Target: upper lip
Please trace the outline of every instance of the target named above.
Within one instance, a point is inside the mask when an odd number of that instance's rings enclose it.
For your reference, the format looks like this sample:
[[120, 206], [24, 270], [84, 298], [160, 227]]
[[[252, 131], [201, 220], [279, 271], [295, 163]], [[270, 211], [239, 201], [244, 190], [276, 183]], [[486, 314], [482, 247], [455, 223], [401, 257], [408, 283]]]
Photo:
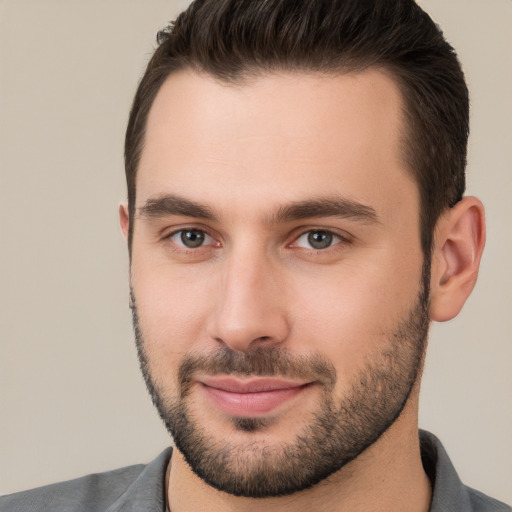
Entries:
[[277, 378], [253, 378], [246, 380], [239, 379], [234, 377], [226, 376], [221, 377], [202, 377], [198, 380], [204, 385], [224, 391], [236, 393], [253, 393], [271, 391], [295, 388], [308, 384], [308, 382], [300, 382]]

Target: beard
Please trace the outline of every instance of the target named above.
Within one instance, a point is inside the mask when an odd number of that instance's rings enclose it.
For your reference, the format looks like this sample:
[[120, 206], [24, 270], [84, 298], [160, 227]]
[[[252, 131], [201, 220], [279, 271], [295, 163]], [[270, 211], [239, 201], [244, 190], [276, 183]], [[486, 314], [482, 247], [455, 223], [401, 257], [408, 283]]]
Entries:
[[[400, 416], [421, 373], [429, 327], [428, 305], [430, 265], [426, 262], [423, 269], [422, 287], [415, 304], [408, 313], [383, 340], [383, 348], [356, 376], [343, 396], [335, 396], [333, 392], [337, 379], [336, 370], [331, 363], [320, 355], [294, 355], [290, 351], [274, 347], [261, 348], [248, 352], [238, 352], [226, 347], [209, 354], [188, 354], [182, 360], [177, 374], [178, 390], [177, 396], [170, 396], [151, 373], [151, 356], [146, 349], [144, 336], [141, 330], [134, 294], [131, 290], [131, 304], [138, 355], [142, 373], [153, 402], [176, 446], [194, 473], [213, 488], [237, 496], [261, 498], [289, 495], [311, 487], [338, 471], [355, 459], [379, 439]], [[269, 428], [273, 420], [269, 418], [230, 418], [235, 431], [246, 433], [246, 442], [238, 444], [224, 434], [213, 435], [205, 429], [191, 408], [190, 391], [198, 372], [208, 375], [262, 376], [306, 379], [310, 382], [320, 382], [322, 391], [315, 414], [290, 442], [278, 442], [273, 446], [250, 437]]]

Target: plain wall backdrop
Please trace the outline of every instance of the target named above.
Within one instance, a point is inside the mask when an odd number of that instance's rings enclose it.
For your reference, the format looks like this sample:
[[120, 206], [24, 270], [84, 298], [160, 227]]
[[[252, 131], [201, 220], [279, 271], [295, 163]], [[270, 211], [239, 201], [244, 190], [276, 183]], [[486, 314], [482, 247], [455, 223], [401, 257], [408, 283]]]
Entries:
[[[124, 132], [130, 105], [139, 78], [155, 44], [155, 34], [189, 2], [166, 0], [0, 0], [0, 493], [6, 493], [151, 459], [171, 441], [151, 405], [138, 369], [128, 306], [128, 267], [125, 246], [118, 227], [117, 206], [126, 197], [122, 157]], [[424, 0], [419, 3], [439, 23], [462, 60], [472, 97], [472, 122], [468, 174], [468, 193], [480, 196], [487, 208], [488, 241], [477, 286], [461, 315], [453, 322], [433, 326], [423, 385], [420, 425], [438, 434], [464, 482], [505, 501], [512, 502], [512, 342], [512, 91], [512, 0]]]

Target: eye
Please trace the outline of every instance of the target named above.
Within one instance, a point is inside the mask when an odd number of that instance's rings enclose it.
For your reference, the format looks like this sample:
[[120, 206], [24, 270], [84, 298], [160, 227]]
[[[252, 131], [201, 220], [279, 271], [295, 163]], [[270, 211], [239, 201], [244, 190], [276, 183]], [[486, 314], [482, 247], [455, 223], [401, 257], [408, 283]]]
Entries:
[[339, 236], [329, 231], [323, 230], [312, 230], [302, 234], [302, 235], [296, 239], [295, 245], [302, 248], [319, 250], [326, 249], [344, 240]]
[[201, 247], [212, 243], [213, 239], [210, 235], [201, 230], [195, 229], [182, 229], [171, 234], [170, 238], [176, 245], [184, 247], [189, 249], [193, 249]]

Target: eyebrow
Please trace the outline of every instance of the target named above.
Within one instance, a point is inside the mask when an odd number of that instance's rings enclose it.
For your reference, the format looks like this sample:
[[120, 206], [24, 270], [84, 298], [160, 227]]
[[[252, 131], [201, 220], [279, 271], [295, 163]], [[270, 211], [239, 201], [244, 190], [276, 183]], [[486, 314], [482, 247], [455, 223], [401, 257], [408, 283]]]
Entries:
[[176, 215], [191, 217], [207, 220], [216, 221], [217, 217], [209, 207], [176, 195], [166, 195], [148, 199], [144, 205], [139, 208], [139, 214], [143, 217], [153, 218]]
[[379, 218], [375, 209], [369, 206], [344, 197], [330, 196], [295, 202], [281, 207], [270, 217], [270, 222], [274, 223], [301, 220], [309, 218], [334, 217], [349, 219], [369, 224], [380, 223]]
[[[330, 217], [346, 218], [368, 224], [380, 222], [377, 213], [374, 208], [344, 197], [329, 196], [294, 202], [280, 207], [265, 220], [269, 225], [311, 218]], [[175, 195], [170, 194], [148, 199], [144, 205], [138, 209], [141, 217], [154, 218], [177, 215], [218, 222], [218, 217], [211, 208], [203, 204]]]

